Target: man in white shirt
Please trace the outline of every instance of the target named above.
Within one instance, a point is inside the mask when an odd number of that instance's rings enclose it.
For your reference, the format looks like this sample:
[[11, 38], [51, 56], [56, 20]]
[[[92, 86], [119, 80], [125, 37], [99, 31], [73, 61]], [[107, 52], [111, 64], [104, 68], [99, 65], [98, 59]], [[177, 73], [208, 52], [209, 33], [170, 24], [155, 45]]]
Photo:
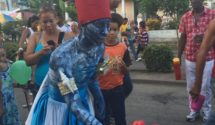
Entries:
[[63, 16], [59, 13], [58, 14], [59, 22], [58, 23], [58, 27], [57, 28], [62, 32], [71, 32], [72, 31], [70, 25], [64, 23], [64, 21], [65, 21]]

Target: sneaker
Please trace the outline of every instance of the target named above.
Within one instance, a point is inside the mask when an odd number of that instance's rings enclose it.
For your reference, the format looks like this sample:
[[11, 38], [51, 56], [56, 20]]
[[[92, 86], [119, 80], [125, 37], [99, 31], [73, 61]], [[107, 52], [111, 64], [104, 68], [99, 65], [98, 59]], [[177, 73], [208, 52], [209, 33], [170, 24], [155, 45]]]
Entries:
[[28, 95], [33, 96], [33, 93], [31, 92], [28, 93], [30, 94]]
[[135, 61], [141, 61], [142, 59], [143, 58], [139, 58]]
[[186, 116], [186, 121], [191, 122], [192, 122], [200, 118], [200, 113], [198, 112], [193, 112], [191, 111], [189, 115]]
[[[23, 108], [27, 108], [28, 107], [27, 104], [23, 104], [22, 107]], [[32, 101], [31, 103], [29, 103], [30, 108], [33, 104]]]
[[208, 119], [208, 117], [203, 117], [203, 122], [206, 122]]
[[115, 125], [115, 119], [112, 117], [110, 117], [110, 125]]
[[203, 122], [206, 122], [208, 120], [209, 116], [207, 113], [206, 115], [203, 111]]

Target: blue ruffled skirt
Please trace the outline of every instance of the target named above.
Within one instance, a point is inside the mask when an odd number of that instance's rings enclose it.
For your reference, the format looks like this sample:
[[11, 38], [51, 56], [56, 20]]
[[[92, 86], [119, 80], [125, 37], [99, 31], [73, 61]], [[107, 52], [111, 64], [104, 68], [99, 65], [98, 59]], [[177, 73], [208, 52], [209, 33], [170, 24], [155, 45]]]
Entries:
[[[59, 91], [58, 88], [53, 87], [55, 86], [50, 85], [46, 82], [47, 83], [43, 83], [36, 97], [33, 105], [26, 122], [26, 125], [84, 125], [82, 122], [77, 119], [75, 115], [73, 115], [73, 114], [68, 107], [68, 106], [64, 101], [63, 97], [61, 96]], [[85, 108], [89, 110], [92, 114], [94, 114], [91, 101], [89, 97], [88, 90], [84, 88], [85, 89], [80, 90], [79, 93], [82, 98], [83, 102], [86, 102], [86, 104], [84, 104]]]

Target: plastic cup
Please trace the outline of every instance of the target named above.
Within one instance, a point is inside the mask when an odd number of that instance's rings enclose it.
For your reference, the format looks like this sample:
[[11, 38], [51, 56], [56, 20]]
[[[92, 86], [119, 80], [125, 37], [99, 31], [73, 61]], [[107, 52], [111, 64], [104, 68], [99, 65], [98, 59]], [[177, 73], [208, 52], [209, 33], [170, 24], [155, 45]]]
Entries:
[[181, 78], [181, 72], [180, 63], [180, 59], [178, 58], [174, 58], [173, 61], [173, 65], [174, 69], [175, 77], [176, 80], [180, 80]]

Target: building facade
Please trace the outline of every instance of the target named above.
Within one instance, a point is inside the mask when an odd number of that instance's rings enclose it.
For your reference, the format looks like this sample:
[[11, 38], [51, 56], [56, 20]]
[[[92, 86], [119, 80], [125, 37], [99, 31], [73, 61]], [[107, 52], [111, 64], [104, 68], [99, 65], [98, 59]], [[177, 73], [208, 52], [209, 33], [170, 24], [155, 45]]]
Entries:
[[120, 14], [124, 17], [126, 17], [130, 20], [135, 20], [134, 9], [134, 4], [133, 0], [121, 0], [121, 2], [117, 9], [116, 8], [116, 12]]
[[210, 0], [211, 2], [211, 8], [214, 9], [215, 9], [215, 0]]
[[0, 11], [4, 13], [9, 13], [9, 12], [14, 10], [18, 8], [19, 8], [18, 2], [20, 1], [18, 0], [0, 0]]

